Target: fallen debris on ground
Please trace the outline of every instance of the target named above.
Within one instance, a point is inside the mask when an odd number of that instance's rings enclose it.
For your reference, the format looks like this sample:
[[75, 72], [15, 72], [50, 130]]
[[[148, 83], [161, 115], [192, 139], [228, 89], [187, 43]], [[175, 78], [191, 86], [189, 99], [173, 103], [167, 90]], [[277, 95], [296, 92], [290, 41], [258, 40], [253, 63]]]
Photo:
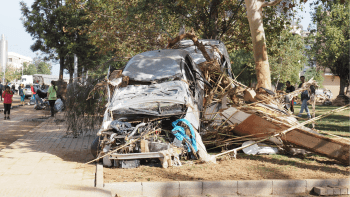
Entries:
[[[122, 70], [109, 71], [106, 82], [108, 97], [108, 102], [102, 125], [98, 135], [92, 146], [92, 152], [97, 158], [91, 162], [102, 159], [105, 166], [113, 166], [125, 168], [136, 167], [143, 163], [155, 162], [159, 160], [163, 168], [181, 165], [181, 159], [198, 159], [202, 161], [215, 163], [215, 157], [208, 154], [207, 149], [235, 149], [216, 155], [216, 157], [233, 151], [235, 156], [237, 151], [253, 145], [254, 143], [241, 147], [242, 142], [254, 140], [259, 143], [268, 140], [270, 145], [285, 149], [295, 146], [335, 159], [349, 166], [349, 145], [323, 136], [316, 131], [303, 126], [307, 123], [312, 123], [320, 118], [314, 118], [301, 124], [293, 114], [285, 109], [285, 97], [295, 97], [303, 91], [307, 90], [311, 96], [311, 101], [314, 113], [316, 104], [315, 89], [319, 85], [312, 79], [304, 84], [300, 89], [288, 94], [277, 94], [270, 90], [263, 88], [256, 90], [249, 88], [235, 80], [230, 68], [229, 58], [225, 46], [220, 41], [210, 40], [198, 40], [195, 34], [191, 32], [179, 36], [169, 42], [166, 50], [144, 52], [133, 57]], [[276, 149], [268, 148], [264, 152], [277, 153]], [[180, 41], [186, 37], [191, 40]]]

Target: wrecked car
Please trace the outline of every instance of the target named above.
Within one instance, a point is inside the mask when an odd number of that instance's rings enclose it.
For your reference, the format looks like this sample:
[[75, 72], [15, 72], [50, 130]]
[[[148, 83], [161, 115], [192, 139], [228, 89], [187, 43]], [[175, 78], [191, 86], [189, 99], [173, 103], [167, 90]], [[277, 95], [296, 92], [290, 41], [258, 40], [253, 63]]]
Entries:
[[[167, 49], [165, 50], [149, 51], [137, 55], [131, 58], [122, 71], [116, 70], [109, 74], [108, 79], [110, 96], [108, 102], [102, 125], [97, 137], [91, 146], [91, 152], [96, 157], [107, 153], [107, 152], [115, 150], [115, 153], [103, 158], [103, 162], [105, 166], [115, 166], [124, 168], [131, 167], [137, 167], [140, 163], [140, 159], [158, 159], [162, 161], [162, 165], [171, 165], [179, 162], [179, 156], [188, 153], [187, 156], [198, 158], [197, 151], [204, 148], [206, 154], [205, 146], [200, 143], [201, 148], [197, 148], [198, 140], [201, 141], [199, 134], [201, 113], [203, 106], [204, 85], [209, 83], [204, 78], [199, 68], [188, 51], [179, 49]], [[123, 148], [116, 150], [121, 144]], [[142, 139], [134, 142], [135, 139]]]
[[[205, 47], [207, 53], [212, 59], [216, 59], [220, 64], [221, 67], [221, 71], [226, 73], [229, 77], [233, 78], [233, 74], [231, 69], [231, 65], [229, 55], [225, 46], [224, 43], [218, 40], [208, 39], [200, 39], [199, 42], [201, 42]], [[198, 65], [206, 61], [206, 60], [201, 51], [197, 49], [192, 40], [180, 40], [178, 48], [181, 49], [185, 50], [189, 52], [193, 58], [193, 61]]]

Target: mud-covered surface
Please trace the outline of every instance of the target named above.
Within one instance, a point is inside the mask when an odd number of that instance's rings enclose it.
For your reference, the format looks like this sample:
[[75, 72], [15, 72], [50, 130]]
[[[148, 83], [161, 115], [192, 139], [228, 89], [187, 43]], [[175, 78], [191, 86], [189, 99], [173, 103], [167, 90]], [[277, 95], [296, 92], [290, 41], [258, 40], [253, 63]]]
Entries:
[[217, 164], [202, 164], [191, 161], [185, 163], [180, 167], [171, 167], [166, 169], [159, 167], [140, 166], [139, 168], [130, 169], [110, 168], [104, 168], [104, 179], [105, 183], [112, 182], [139, 182], [152, 181], [156, 182], [169, 181], [187, 181], [210, 180], [253, 180], [276, 179], [321, 179], [344, 178], [348, 178], [350, 174], [350, 167], [341, 165], [337, 161], [328, 159], [324, 157], [320, 157], [316, 155], [312, 155], [300, 158], [294, 156], [292, 157], [281, 155], [269, 155], [251, 156], [240, 153], [236, 159], [229, 159], [217, 161]]
[[[4, 148], [10, 144], [23, 136], [28, 132], [43, 122], [41, 121], [32, 121], [35, 120], [41, 120], [44, 116], [48, 117], [50, 112], [43, 110], [35, 110], [33, 105], [26, 105], [11, 109], [10, 120], [4, 120], [4, 113], [0, 111], [0, 150]], [[16, 94], [14, 100], [14, 105], [19, 105], [18, 99]], [[1, 106], [3, 106], [2, 104], [1, 102]], [[27, 101], [29, 100], [24, 100]]]

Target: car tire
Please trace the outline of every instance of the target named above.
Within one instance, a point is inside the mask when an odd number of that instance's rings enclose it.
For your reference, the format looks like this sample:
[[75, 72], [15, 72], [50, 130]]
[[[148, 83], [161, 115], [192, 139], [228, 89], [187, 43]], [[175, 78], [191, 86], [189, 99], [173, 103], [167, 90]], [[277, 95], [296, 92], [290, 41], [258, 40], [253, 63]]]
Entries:
[[99, 144], [100, 138], [100, 136], [97, 136], [92, 143], [90, 149], [92, 155], [96, 158], [98, 154], [98, 150], [102, 149], [101, 148]]

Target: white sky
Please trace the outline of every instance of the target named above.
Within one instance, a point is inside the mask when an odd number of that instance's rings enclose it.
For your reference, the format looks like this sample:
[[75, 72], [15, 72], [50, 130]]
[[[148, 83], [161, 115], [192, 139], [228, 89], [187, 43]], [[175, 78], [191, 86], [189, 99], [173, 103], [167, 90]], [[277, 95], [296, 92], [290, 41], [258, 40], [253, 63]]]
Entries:
[[[25, 30], [21, 21], [20, 0], [0, 0], [0, 34], [4, 34], [6, 39], [8, 42], [8, 51], [17, 53], [26, 56], [33, 58], [37, 55], [31, 51], [30, 47], [34, 42], [29, 34]], [[297, 16], [301, 18], [301, 24], [303, 25], [303, 29], [306, 30], [308, 26], [311, 21], [309, 3], [305, 3], [305, 8], [306, 8], [303, 12], [299, 12]], [[53, 64], [52, 75], [59, 75], [59, 64]], [[34, 0], [23, 0], [29, 8], [33, 4]]]

